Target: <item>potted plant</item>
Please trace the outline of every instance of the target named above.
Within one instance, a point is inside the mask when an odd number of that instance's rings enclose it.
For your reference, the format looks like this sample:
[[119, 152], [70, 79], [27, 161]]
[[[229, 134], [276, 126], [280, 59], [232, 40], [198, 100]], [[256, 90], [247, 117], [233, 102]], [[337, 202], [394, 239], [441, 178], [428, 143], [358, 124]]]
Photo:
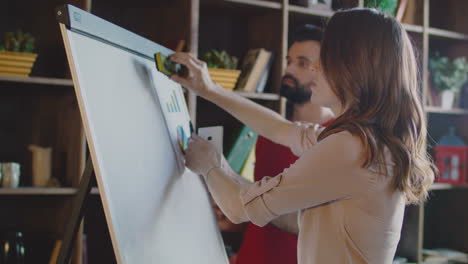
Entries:
[[4, 33], [3, 39], [0, 43], [0, 74], [7, 75], [28, 76], [30, 73], [36, 59], [38, 55], [33, 53], [35, 41], [34, 37], [29, 33], [24, 33], [20, 30], [14, 33], [10, 32]]
[[434, 92], [440, 95], [441, 99], [441, 107], [444, 109], [449, 109], [453, 107], [454, 100], [461, 90], [461, 89], [468, 79], [468, 63], [465, 57], [459, 57], [453, 60], [451, 60], [447, 57], [437, 54], [429, 59], [429, 67], [434, 88]]
[[374, 8], [378, 9], [383, 12], [393, 16], [395, 15], [395, 12], [398, 6], [398, 0], [378, 0], [380, 1], [372, 0], [365, 0], [364, 2], [364, 6], [370, 8]]
[[236, 70], [238, 62], [237, 57], [229, 55], [226, 51], [210, 50], [204, 54], [202, 58], [207, 64], [210, 76], [215, 83], [217, 83], [224, 88], [232, 91], [235, 86], [241, 70]]

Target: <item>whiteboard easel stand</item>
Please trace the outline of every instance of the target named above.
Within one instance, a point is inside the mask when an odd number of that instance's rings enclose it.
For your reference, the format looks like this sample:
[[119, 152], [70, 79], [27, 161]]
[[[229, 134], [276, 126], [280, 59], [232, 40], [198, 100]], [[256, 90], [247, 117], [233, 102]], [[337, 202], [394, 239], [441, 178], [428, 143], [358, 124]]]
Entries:
[[91, 179], [93, 178], [94, 172], [93, 165], [91, 159], [89, 158], [86, 164], [85, 169], [82, 175], [78, 192], [74, 199], [73, 204], [70, 220], [67, 224], [65, 229], [63, 242], [60, 251], [59, 255], [57, 259], [57, 264], [69, 264], [70, 262], [71, 255], [73, 244], [76, 238], [77, 233], [86, 210], [89, 203], [91, 188]]

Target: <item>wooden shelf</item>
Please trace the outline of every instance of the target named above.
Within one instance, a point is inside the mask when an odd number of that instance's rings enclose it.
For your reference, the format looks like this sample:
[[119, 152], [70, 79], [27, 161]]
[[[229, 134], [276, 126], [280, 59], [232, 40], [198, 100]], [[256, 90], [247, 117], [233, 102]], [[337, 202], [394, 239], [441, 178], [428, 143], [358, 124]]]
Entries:
[[21, 83], [38, 84], [45, 85], [58, 86], [62, 86], [73, 87], [73, 81], [70, 79], [49, 78], [39, 77], [26, 77], [16, 76], [0, 75], [0, 82], [10, 82]]
[[278, 9], [278, 10], [282, 8], [282, 4], [274, 2], [265, 1], [257, 0], [224, 0], [225, 2], [238, 4], [252, 6], [267, 8], [272, 9]]
[[76, 188], [48, 188], [26, 187], [20, 187], [18, 188], [0, 188], [0, 195], [72, 195], [76, 194], [77, 190]]
[[403, 28], [407, 31], [410, 32], [419, 33], [423, 33], [423, 27], [418, 25], [406, 24], [402, 24]]
[[289, 6], [289, 11], [292, 13], [304, 14], [309, 15], [315, 16], [328, 18], [332, 16], [334, 13], [332, 10], [315, 8], [308, 8], [300, 6], [292, 5]]
[[[17, 188], [0, 188], [0, 196], [3, 195], [16, 195], [20, 196], [25, 195], [29, 196], [40, 195], [73, 195], [77, 194], [78, 190], [78, 188], [72, 188], [68, 187], [60, 188], [48, 188], [28, 187], [21, 187]], [[97, 187], [93, 187], [90, 193], [93, 195], [99, 195], [99, 191]]]
[[443, 190], [460, 189], [468, 189], [468, 184], [464, 185], [458, 185], [443, 183], [434, 183], [430, 188], [430, 190]]
[[468, 35], [451, 31], [441, 29], [433, 28], [429, 28], [428, 33], [429, 31], [429, 35], [434, 36], [442, 37], [451, 39], [460, 40], [468, 40]]
[[464, 115], [468, 115], [468, 109], [443, 109], [439, 107], [431, 106], [425, 106], [425, 111], [430, 113], [449, 114]]
[[276, 94], [266, 93], [259, 93], [241, 92], [235, 91], [235, 93], [246, 98], [255, 99], [265, 100], [272, 101], [278, 101], [280, 98], [280, 96]]

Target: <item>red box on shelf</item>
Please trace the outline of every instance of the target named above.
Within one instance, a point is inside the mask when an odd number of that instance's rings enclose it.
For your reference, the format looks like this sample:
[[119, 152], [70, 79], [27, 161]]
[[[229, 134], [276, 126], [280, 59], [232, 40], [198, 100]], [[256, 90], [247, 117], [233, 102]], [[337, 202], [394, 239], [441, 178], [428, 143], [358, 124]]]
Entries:
[[468, 162], [467, 158], [468, 152], [468, 146], [452, 146], [436, 145], [434, 148], [435, 163], [439, 171], [439, 174], [435, 181], [440, 183], [459, 184], [467, 184], [466, 177], [467, 179], [467, 172], [466, 167]]

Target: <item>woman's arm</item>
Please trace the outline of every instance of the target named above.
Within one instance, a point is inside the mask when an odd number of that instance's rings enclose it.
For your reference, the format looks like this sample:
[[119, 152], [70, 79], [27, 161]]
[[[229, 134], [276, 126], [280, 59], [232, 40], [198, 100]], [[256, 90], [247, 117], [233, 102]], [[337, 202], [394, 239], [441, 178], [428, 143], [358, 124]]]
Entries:
[[267, 138], [276, 143], [289, 146], [290, 142], [291, 131], [295, 126], [294, 124], [277, 113], [271, 110], [241, 96], [222, 88], [215, 84], [216, 88], [206, 96], [206, 99], [214, 103], [222, 108], [246, 125], [251, 128], [259, 134]]
[[362, 160], [362, 142], [347, 132], [341, 132], [328, 137], [307, 151], [291, 167], [274, 177], [265, 177], [254, 183], [247, 183], [238, 175], [230, 169], [229, 165], [209, 142], [195, 135], [186, 152], [186, 164], [193, 172], [203, 175], [211, 194], [216, 202], [230, 220], [235, 223], [250, 221], [259, 226], [263, 226], [282, 215], [294, 213], [300, 210], [314, 207], [338, 200], [347, 199], [361, 195], [373, 187], [375, 180], [374, 176], [365, 169], [361, 168]]
[[[212, 195], [214, 200], [221, 210], [232, 223], [239, 224], [249, 220], [244, 210], [243, 204], [240, 197], [240, 188], [242, 184], [248, 184], [250, 183], [232, 170], [224, 159], [222, 159], [223, 164], [221, 169], [216, 168], [204, 175], [209, 191]], [[217, 188], [222, 185], [222, 189]]]
[[200, 96], [214, 103], [232, 115], [246, 125], [251, 128], [259, 134], [277, 143], [284, 145], [289, 146], [289, 140], [294, 124], [287, 120], [277, 113], [267, 108], [255, 103], [232, 92], [225, 90], [211, 80], [207, 68], [206, 64], [188, 53], [176, 53], [170, 56], [170, 59], [177, 63], [185, 65], [188, 69], [188, 76], [183, 77], [178, 75], [170, 76], [173, 80], [188, 88]]
[[220, 154], [212, 144], [195, 134], [193, 134], [191, 139], [188, 144], [188, 148], [185, 152], [186, 166], [194, 172], [203, 176], [209, 191], [212, 195], [212, 198], [229, 220], [235, 224], [246, 222], [248, 219], [245, 213], [240, 197], [240, 189], [242, 185], [250, 184], [250, 182], [233, 171], [221, 153]]

